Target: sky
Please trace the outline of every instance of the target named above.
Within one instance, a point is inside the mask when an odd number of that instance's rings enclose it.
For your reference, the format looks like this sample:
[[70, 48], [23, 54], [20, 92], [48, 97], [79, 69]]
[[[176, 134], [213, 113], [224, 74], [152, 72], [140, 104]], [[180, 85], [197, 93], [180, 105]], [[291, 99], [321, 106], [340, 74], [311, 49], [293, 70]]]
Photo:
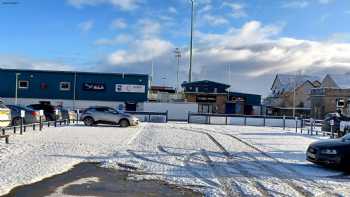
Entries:
[[[177, 86], [176, 74], [179, 69], [180, 83], [188, 80], [191, 6], [189, 0], [54, 0], [47, 1], [36, 0], [0, 0], [0, 68], [21, 68], [32, 69], [138, 73], [151, 74], [152, 61], [154, 66], [153, 85]], [[323, 77], [326, 73], [337, 74], [350, 72], [350, 0], [195, 0], [193, 67], [193, 80], [213, 80], [231, 85], [231, 91], [235, 91], [268, 95], [275, 75], [280, 72], [292, 74], [301, 73]], [[181, 51], [180, 67], [178, 67], [174, 51], [178, 47]]]

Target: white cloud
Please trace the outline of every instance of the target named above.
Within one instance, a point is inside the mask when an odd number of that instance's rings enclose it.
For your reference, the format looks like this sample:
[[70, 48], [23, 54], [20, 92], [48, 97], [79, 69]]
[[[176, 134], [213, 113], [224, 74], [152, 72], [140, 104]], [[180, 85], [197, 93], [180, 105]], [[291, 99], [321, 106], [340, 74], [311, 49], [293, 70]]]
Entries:
[[110, 45], [110, 46], [114, 45], [123, 44], [130, 42], [132, 39], [133, 38], [129, 35], [123, 34], [121, 34], [116, 36], [111, 39], [102, 38], [95, 41], [95, 45], [106, 46]]
[[169, 53], [174, 47], [170, 42], [163, 40], [155, 38], [152, 39], [136, 40], [130, 45], [130, 46], [129, 50], [118, 50], [108, 56], [107, 61], [112, 65], [123, 65], [139, 63], [143, 63], [149, 61], [153, 58], [157, 58], [162, 56], [165, 54]]
[[139, 7], [139, 5], [140, 1], [138, 0], [67, 0], [68, 4], [73, 6], [77, 8], [81, 8], [87, 6], [94, 6], [102, 4], [107, 4], [112, 5], [119, 8], [119, 9], [128, 11], [129, 10], [133, 10]]
[[94, 21], [92, 20], [87, 20], [89, 21], [85, 21], [79, 24], [78, 23], [78, 28], [83, 32], [87, 32], [91, 30], [92, 29], [94, 25]]
[[212, 26], [216, 26], [225, 25], [229, 23], [229, 21], [225, 18], [222, 16], [216, 16], [209, 14], [205, 14], [203, 17], [204, 19], [207, 23], [208, 24]]
[[247, 15], [247, 14], [245, 10], [245, 6], [243, 4], [237, 3], [228, 2], [224, 2], [222, 5], [222, 6], [227, 7], [229, 7], [232, 11], [231, 15], [236, 18], [240, 18], [248, 16]]
[[147, 38], [156, 36], [157, 35], [161, 32], [161, 24], [157, 21], [156, 21], [149, 19], [140, 19], [137, 23], [137, 27], [138, 31], [142, 36]]
[[324, 4], [328, 4], [333, 2], [336, 0], [319, 0], [319, 3]]
[[176, 8], [174, 7], [170, 7], [168, 8], [168, 12], [169, 12], [173, 14], [177, 14], [178, 12]]
[[61, 62], [57, 62], [48, 60], [41, 60], [30, 58], [25, 56], [8, 54], [0, 54], [0, 59], [1, 65], [0, 63], [0, 68], [15, 69], [33, 69], [54, 70], [75, 70], [75, 68], [73, 65], [69, 65]]
[[309, 2], [304, 0], [288, 0], [290, 1], [286, 1], [282, 6], [282, 7], [287, 8], [304, 8], [308, 6], [309, 4]]
[[124, 19], [120, 18], [116, 18], [118, 19], [113, 20], [110, 26], [111, 28], [116, 29], [125, 29], [127, 26], [127, 24]]

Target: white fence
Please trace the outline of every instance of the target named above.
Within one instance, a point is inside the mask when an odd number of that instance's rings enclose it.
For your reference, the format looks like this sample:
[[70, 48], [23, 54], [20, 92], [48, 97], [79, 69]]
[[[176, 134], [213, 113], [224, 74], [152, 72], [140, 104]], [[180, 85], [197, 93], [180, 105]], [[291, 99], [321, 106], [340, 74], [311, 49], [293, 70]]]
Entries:
[[132, 114], [138, 118], [141, 122], [151, 122], [160, 123], [164, 123], [168, 122], [168, 112], [125, 112], [131, 114]]
[[228, 125], [233, 125], [256, 126], [276, 127], [291, 128], [300, 128], [302, 125], [302, 119], [295, 119], [291, 117], [269, 116], [245, 116], [241, 115], [211, 114], [188, 113], [188, 122], [191, 123], [205, 124]]
[[170, 103], [148, 102], [143, 104], [143, 111], [152, 112], [163, 112], [168, 111], [168, 118], [169, 120], [182, 121], [187, 121], [188, 115], [188, 113], [198, 112], [198, 104], [196, 103]]

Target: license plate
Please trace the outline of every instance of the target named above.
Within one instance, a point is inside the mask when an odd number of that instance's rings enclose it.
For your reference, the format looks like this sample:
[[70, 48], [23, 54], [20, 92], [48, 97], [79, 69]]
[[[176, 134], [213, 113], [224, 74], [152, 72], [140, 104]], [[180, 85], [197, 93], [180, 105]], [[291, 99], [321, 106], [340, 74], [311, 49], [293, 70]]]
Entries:
[[313, 159], [316, 159], [316, 155], [312, 153], [309, 153], [308, 151], [307, 156]]

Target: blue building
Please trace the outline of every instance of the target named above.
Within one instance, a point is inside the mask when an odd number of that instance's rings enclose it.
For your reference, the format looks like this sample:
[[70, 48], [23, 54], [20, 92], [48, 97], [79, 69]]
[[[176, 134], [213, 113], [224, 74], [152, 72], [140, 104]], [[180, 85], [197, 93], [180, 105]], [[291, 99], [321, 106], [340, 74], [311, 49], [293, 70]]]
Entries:
[[128, 110], [135, 110], [142, 105], [143, 102], [147, 101], [148, 95], [148, 75], [136, 74], [108, 73], [77, 72], [59, 71], [28, 70], [16, 69], [0, 69], [0, 77], [2, 84], [0, 87], [0, 97], [7, 103], [17, 103], [21, 105], [25, 105], [43, 102], [49, 102], [54, 105], [61, 105], [68, 108], [84, 108], [93, 105], [105, 105], [113, 107], [125, 108]]

